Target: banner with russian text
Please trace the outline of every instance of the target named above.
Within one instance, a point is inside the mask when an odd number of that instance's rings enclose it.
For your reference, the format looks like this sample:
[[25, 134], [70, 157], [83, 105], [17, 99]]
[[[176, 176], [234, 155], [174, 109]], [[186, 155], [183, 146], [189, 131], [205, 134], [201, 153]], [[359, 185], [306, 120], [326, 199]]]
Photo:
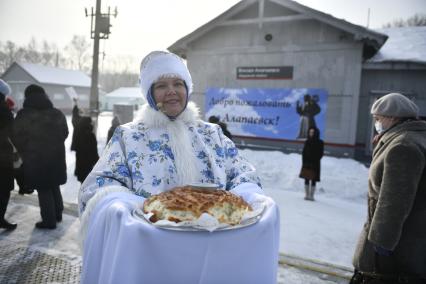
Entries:
[[205, 96], [205, 117], [207, 121], [210, 116], [217, 116], [220, 121], [226, 123], [233, 136], [241, 136], [291, 140], [303, 139], [307, 138], [309, 127], [316, 127], [319, 129], [322, 137], [325, 130], [325, 120], [327, 107], [328, 93], [326, 90], [313, 88], [285, 88], [281, 89], [263, 88], [242, 88], [238, 89], [224, 88], [207, 88]]

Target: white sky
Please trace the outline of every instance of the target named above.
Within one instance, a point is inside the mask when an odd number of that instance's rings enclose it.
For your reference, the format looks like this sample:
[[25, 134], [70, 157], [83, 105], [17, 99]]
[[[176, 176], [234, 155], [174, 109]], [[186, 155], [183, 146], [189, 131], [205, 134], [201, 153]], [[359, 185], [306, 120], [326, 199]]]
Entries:
[[[183, 37], [222, 13], [238, 2], [237, 0], [103, 0], [102, 4], [104, 13], [109, 6], [118, 8], [118, 17], [111, 20], [112, 27], [110, 39], [101, 41], [101, 51], [105, 50], [107, 55], [132, 55], [138, 60], [154, 49], [165, 49], [179, 39]], [[46, 40], [50, 43], [55, 43], [61, 48], [72, 40], [73, 35], [83, 35], [90, 36], [90, 17], [85, 17], [84, 8], [96, 7], [96, 0], [0, 0], [0, 41], [4, 42], [10, 40], [20, 45], [26, 45], [33, 36], [39, 42]], [[370, 10], [370, 28], [380, 28], [384, 24], [399, 18], [405, 19], [417, 13], [426, 14], [426, 0], [420, 0], [304, 0], [298, 0], [299, 3], [346, 20], [352, 23], [365, 26], [367, 22], [368, 7]]]

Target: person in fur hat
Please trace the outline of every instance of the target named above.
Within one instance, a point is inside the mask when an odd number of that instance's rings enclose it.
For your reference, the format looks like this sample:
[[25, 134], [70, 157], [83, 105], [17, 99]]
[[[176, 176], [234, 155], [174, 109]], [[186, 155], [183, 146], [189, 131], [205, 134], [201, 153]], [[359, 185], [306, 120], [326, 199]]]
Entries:
[[[95, 234], [101, 226], [112, 227], [94, 221], [90, 216], [95, 211], [104, 210], [108, 211], [106, 198], [116, 198], [120, 200], [130, 199], [130, 196], [137, 196], [140, 204], [148, 197], [180, 186], [196, 183], [216, 183], [220, 189], [228, 190], [247, 199], [262, 198], [264, 194], [254, 167], [238, 154], [238, 150], [232, 141], [225, 136], [218, 125], [201, 120], [197, 106], [189, 100], [194, 85], [188, 69], [181, 58], [171, 52], [153, 51], [142, 60], [140, 68], [140, 86], [147, 103], [141, 107], [133, 122], [118, 126], [97, 163], [82, 185], [79, 196], [79, 208], [85, 260], [88, 264], [83, 267], [82, 283], [93, 283], [98, 276], [89, 271], [93, 271], [89, 263], [96, 265], [96, 261], [90, 261], [96, 254], [92, 241], [99, 238]], [[104, 222], [113, 222], [117, 219], [112, 218]]]
[[391, 93], [378, 99], [373, 105], [371, 111], [375, 121], [375, 128], [378, 134], [376, 138], [369, 174], [368, 207], [368, 217], [359, 238], [353, 260], [355, 271], [351, 283], [426, 283], [426, 176], [426, 122], [417, 119], [419, 112], [417, 105], [402, 94], [396, 93]]

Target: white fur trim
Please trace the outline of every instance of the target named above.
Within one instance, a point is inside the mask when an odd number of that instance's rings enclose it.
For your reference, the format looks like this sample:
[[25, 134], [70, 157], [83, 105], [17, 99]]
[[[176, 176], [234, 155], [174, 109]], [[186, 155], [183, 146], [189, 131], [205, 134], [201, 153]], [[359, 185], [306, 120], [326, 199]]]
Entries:
[[166, 76], [176, 76], [184, 80], [187, 85], [188, 89], [188, 96], [192, 93], [193, 85], [191, 76], [187, 67], [181, 58], [175, 54], [164, 51], [153, 51], [146, 56], [141, 62], [140, 75], [140, 84], [142, 93], [146, 100], [149, 89], [150, 89], [152, 84], [160, 78]]
[[142, 122], [147, 126], [151, 128], [162, 128], [166, 127], [170, 124], [180, 122], [188, 123], [195, 122], [200, 119], [199, 114], [199, 108], [195, 103], [190, 101], [187, 106], [185, 110], [173, 121], [172, 121], [163, 113], [152, 108], [147, 104], [142, 105], [140, 109], [137, 113], [134, 120], [136, 122]]
[[114, 186], [110, 186], [104, 187], [97, 191], [95, 195], [89, 200], [83, 213], [80, 217], [80, 242], [81, 248], [86, 236], [88, 227], [90, 219], [91, 214], [94, 209], [101, 199], [102, 199], [106, 196], [111, 193], [118, 192], [126, 192], [131, 193], [131, 191], [127, 188], [122, 186], [112, 185]]
[[150, 128], [155, 128], [164, 129], [169, 135], [170, 141], [169, 145], [174, 155], [178, 181], [179, 184], [189, 184], [198, 180], [200, 175], [196, 167], [196, 158], [192, 146], [191, 135], [189, 132], [187, 124], [191, 124], [199, 120], [199, 109], [193, 102], [189, 102], [185, 111], [178, 116], [173, 122], [164, 114], [151, 108], [149, 105], [143, 105], [137, 115], [135, 120], [143, 123]]

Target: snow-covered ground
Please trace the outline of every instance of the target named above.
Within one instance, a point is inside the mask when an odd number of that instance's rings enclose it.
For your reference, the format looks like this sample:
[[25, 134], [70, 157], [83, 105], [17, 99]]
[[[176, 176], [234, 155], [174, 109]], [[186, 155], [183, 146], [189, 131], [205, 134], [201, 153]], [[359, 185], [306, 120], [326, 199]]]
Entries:
[[[368, 169], [360, 163], [351, 159], [328, 157], [323, 157], [321, 181], [317, 187], [316, 202], [304, 201], [303, 180], [297, 177], [301, 166], [301, 156], [297, 154], [286, 154], [276, 151], [256, 151], [255, 150], [241, 150], [241, 154], [254, 164], [259, 173], [266, 193], [271, 196], [280, 207], [281, 217], [281, 229], [280, 252], [305, 258], [323, 261], [352, 268], [351, 261], [358, 235], [367, 214], [366, 203]], [[73, 175], [75, 164], [75, 153], [69, 150], [72, 136], [72, 127], [68, 116], [70, 134], [66, 142], [67, 156], [68, 180], [66, 184], [61, 187], [65, 202], [77, 203], [77, 197], [80, 184]], [[106, 137], [112, 118], [112, 113], [102, 113], [99, 117], [97, 134], [99, 153], [101, 153], [105, 145]]]

